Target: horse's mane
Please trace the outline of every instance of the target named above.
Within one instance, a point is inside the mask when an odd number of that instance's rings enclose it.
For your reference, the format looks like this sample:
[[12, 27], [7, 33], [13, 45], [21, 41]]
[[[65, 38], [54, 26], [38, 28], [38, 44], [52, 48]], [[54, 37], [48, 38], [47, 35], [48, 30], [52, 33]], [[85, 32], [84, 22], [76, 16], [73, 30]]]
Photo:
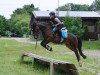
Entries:
[[44, 22], [37, 22], [37, 25], [44, 28], [49, 29], [51, 29], [50, 23]]

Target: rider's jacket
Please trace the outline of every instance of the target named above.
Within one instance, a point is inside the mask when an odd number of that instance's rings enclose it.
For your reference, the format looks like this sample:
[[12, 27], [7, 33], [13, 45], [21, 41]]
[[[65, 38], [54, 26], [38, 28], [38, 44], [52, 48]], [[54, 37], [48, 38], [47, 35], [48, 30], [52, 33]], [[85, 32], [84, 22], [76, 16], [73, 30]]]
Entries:
[[56, 17], [52, 19], [51, 20], [54, 25], [59, 25], [63, 24], [62, 20], [60, 18]]

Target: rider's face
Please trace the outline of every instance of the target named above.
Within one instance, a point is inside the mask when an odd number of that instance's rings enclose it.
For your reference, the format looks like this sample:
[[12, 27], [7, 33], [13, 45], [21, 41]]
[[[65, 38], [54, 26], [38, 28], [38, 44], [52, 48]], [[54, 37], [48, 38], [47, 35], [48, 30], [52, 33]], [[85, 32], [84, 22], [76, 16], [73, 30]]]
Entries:
[[52, 15], [50, 15], [50, 19], [53, 19], [55, 17]]

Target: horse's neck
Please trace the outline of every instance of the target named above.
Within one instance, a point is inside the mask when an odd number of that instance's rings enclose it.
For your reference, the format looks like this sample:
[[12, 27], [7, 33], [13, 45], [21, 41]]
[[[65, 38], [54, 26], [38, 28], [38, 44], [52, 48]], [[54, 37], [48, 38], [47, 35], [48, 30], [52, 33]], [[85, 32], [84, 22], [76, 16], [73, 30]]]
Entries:
[[46, 38], [46, 36], [50, 36], [48, 34], [48, 32], [52, 33], [52, 31], [50, 27], [48, 26], [40, 25], [42, 26], [39, 26], [40, 29], [44, 38]]
[[43, 33], [46, 29], [46, 27], [42, 25], [39, 25], [39, 28]]

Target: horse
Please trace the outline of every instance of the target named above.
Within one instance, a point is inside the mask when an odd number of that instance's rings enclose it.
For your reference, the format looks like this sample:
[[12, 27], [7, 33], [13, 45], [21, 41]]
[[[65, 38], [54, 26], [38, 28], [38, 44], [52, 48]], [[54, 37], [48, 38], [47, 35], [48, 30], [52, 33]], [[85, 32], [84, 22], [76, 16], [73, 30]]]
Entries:
[[[32, 34], [36, 40], [38, 38], [38, 34], [41, 32], [43, 36], [43, 39], [41, 43], [40, 42], [41, 46], [42, 46], [47, 49], [47, 50], [52, 51], [52, 47], [51, 47], [47, 44], [50, 42], [57, 43], [61, 43], [61, 37], [60, 36], [56, 37], [54, 36], [55, 34], [52, 30], [52, 29], [48, 23], [40, 22], [34, 22], [31, 24], [31, 28]], [[82, 63], [80, 57], [81, 56], [85, 59], [86, 59], [86, 55], [84, 55], [84, 53], [82, 51], [82, 41], [80, 37], [76, 36], [73, 34], [69, 32], [68, 33], [68, 37], [63, 39], [63, 42], [66, 46], [67, 47], [75, 53], [77, 60], [79, 64], [79, 66], [82, 66]]]

